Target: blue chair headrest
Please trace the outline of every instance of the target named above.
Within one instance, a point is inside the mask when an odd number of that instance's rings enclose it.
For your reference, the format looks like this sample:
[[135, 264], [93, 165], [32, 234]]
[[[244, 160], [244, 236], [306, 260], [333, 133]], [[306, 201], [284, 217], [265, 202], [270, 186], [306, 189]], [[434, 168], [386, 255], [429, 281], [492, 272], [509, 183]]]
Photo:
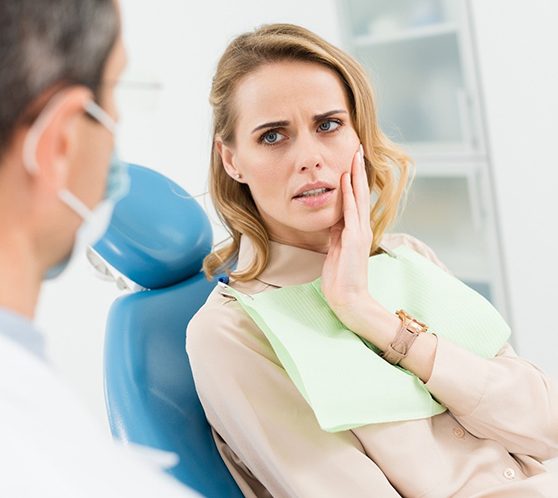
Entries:
[[130, 193], [116, 205], [110, 225], [102, 239], [92, 248], [113, 267], [134, 282], [147, 289], [156, 289], [166, 287], [187, 279], [200, 272], [204, 258], [212, 249], [212, 229], [207, 215], [195, 199], [177, 184], [163, 175], [143, 166], [129, 164], [130, 182]]

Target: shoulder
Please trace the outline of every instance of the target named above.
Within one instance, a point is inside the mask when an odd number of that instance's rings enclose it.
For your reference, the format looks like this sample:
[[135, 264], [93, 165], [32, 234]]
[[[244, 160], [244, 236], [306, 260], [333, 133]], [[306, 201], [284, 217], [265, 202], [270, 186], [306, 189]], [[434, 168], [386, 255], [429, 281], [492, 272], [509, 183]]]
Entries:
[[393, 250], [402, 245], [404, 245], [412, 249], [416, 252], [429, 260], [449, 273], [450, 272], [446, 266], [438, 257], [434, 251], [425, 243], [410, 234], [402, 233], [386, 233], [382, 238], [381, 245], [389, 250]]
[[[224, 360], [233, 356], [241, 356], [252, 353], [263, 355], [278, 363], [277, 359], [267, 339], [263, 333], [235, 299], [221, 293], [221, 287], [215, 287], [209, 296], [206, 302], [191, 319], [188, 325], [186, 333], [186, 348], [193, 368], [210, 358], [213, 365], [217, 359]], [[246, 292], [246, 289], [241, 289], [235, 285], [241, 292]]]

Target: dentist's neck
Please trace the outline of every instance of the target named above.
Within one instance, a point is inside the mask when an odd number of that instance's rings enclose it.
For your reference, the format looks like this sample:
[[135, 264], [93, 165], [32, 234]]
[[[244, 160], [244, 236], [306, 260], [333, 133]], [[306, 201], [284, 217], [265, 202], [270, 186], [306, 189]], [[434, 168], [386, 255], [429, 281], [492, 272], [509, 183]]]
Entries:
[[33, 320], [40, 290], [41, 282], [40, 271], [31, 247], [26, 239], [20, 234], [12, 232], [5, 232], [0, 234], [0, 306]]

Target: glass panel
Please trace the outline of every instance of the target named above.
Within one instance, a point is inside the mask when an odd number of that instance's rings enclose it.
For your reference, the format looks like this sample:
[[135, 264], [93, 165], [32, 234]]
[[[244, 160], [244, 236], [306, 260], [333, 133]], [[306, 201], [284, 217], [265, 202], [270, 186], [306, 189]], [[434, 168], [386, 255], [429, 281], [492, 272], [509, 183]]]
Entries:
[[473, 149], [471, 123], [460, 50], [459, 16], [458, 0], [348, 0], [344, 1], [348, 48], [365, 67], [376, 91], [380, 123], [385, 132], [396, 141], [433, 151], [469, 151]]
[[353, 36], [382, 35], [415, 27], [454, 21], [454, 8], [455, 0], [348, 0], [347, 7], [350, 30]]
[[383, 130], [396, 141], [408, 143], [423, 142], [454, 142], [459, 144], [463, 141], [461, 96], [462, 98], [463, 77], [459, 60], [458, 44], [455, 32], [450, 32], [439, 36], [403, 41], [399, 43], [381, 44], [357, 48], [356, 56], [366, 68], [376, 92], [379, 118]]
[[490, 297], [490, 283], [492, 276], [490, 265], [487, 257], [488, 251], [480, 224], [471, 204], [476, 195], [469, 190], [472, 186], [467, 177], [417, 177], [410, 191], [406, 206], [400, 218], [391, 231], [409, 233], [428, 244], [451, 272], [471, 286], [482, 292], [486, 297]]

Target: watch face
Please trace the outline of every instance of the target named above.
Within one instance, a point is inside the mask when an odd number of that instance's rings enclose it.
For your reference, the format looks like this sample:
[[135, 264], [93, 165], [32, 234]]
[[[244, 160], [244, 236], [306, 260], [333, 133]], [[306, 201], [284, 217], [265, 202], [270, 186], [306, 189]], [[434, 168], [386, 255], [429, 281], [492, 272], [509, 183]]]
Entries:
[[416, 322], [416, 321], [413, 320], [408, 323], [408, 329], [417, 334], [425, 331], [424, 327], [423, 327]]
[[419, 321], [413, 317], [403, 310], [398, 310], [396, 313], [402, 321], [406, 322], [406, 328], [412, 332], [417, 334], [420, 333], [425, 332], [429, 329], [427, 325]]

